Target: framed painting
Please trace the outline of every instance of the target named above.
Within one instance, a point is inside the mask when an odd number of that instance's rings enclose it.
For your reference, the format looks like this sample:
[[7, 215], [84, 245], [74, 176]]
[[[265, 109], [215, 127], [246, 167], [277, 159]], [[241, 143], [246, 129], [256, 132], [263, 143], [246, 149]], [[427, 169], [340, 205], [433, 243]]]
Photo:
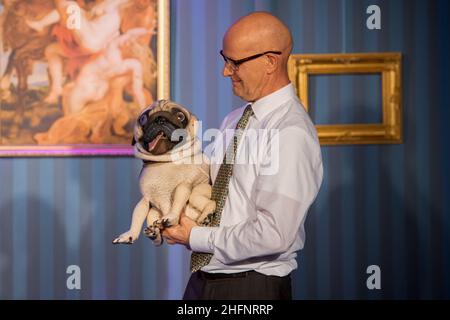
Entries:
[[169, 98], [170, 50], [170, 0], [2, 0], [0, 4], [0, 23], [2, 35], [0, 39], [0, 155], [5, 157], [24, 156], [94, 156], [99, 155], [124, 156], [133, 154], [131, 142], [135, 120], [141, 109], [147, 106], [157, 99]]
[[[401, 82], [401, 53], [364, 53], [342, 54], [292, 54], [289, 61], [289, 75], [296, 88], [299, 97], [303, 105], [309, 112], [320, 107], [312, 103], [311, 90], [313, 76], [335, 76], [344, 77], [355, 76], [359, 77], [366, 76], [378, 76], [381, 80], [381, 84], [369, 86], [369, 91], [380, 90], [381, 101], [378, 112], [380, 120], [352, 123], [331, 123], [316, 125], [319, 138], [322, 145], [356, 144], [385, 144], [402, 142], [402, 110], [401, 103], [402, 99]], [[320, 95], [320, 90], [315, 89], [316, 95]], [[354, 102], [350, 96], [350, 104]], [[367, 104], [374, 101], [366, 101]]]

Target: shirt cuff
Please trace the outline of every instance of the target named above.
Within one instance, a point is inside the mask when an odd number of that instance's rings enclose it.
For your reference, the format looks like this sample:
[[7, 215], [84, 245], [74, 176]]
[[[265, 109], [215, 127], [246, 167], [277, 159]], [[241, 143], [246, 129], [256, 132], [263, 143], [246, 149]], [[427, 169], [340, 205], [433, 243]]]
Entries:
[[211, 253], [211, 255], [214, 251], [213, 244], [213, 237], [216, 227], [202, 227], [196, 226], [191, 229], [189, 241], [189, 245], [192, 251], [196, 252]]

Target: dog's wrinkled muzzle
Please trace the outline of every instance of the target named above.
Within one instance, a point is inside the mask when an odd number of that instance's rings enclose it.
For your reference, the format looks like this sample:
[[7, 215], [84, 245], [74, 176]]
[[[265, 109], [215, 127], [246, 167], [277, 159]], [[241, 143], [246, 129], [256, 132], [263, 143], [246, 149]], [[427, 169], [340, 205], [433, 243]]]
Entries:
[[143, 134], [141, 138], [141, 143], [149, 152], [153, 150], [156, 146], [160, 140], [166, 140], [166, 145], [167, 143], [172, 147], [182, 142], [187, 134], [185, 129], [179, 127], [167, 119], [161, 116], [159, 116], [151, 122], [147, 123], [143, 126]]
[[143, 138], [142, 136], [143, 141], [147, 143], [153, 140], [161, 133], [167, 138], [170, 139], [173, 131], [174, 131], [179, 128], [177, 127], [168, 121], [166, 120], [161, 120], [157, 119], [157, 122], [151, 123], [147, 126], [143, 128], [143, 133], [144, 131]]

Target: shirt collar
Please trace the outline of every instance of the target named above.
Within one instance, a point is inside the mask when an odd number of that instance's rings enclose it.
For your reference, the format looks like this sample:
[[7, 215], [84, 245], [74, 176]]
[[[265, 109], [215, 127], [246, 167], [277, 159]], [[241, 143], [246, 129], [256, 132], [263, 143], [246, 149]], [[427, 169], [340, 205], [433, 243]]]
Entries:
[[256, 101], [252, 105], [252, 107], [254, 114], [258, 121], [260, 121], [267, 115], [273, 111], [279, 106], [285, 102], [291, 99], [298, 99], [293, 85], [290, 82], [289, 84], [274, 92]]

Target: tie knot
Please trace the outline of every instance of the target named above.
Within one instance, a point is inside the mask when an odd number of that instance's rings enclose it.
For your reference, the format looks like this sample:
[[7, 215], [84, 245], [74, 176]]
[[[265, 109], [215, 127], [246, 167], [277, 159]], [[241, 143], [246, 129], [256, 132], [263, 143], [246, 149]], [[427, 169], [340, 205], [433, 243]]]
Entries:
[[247, 118], [253, 115], [254, 112], [253, 111], [251, 104], [248, 104], [245, 109], [242, 118], [247, 117]]
[[252, 105], [248, 104], [245, 109], [243, 114], [239, 120], [236, 126], [236, 129], [244, 129], [246, 126], [251, 115], [253, 115], [253, 111], [251, 106]]

